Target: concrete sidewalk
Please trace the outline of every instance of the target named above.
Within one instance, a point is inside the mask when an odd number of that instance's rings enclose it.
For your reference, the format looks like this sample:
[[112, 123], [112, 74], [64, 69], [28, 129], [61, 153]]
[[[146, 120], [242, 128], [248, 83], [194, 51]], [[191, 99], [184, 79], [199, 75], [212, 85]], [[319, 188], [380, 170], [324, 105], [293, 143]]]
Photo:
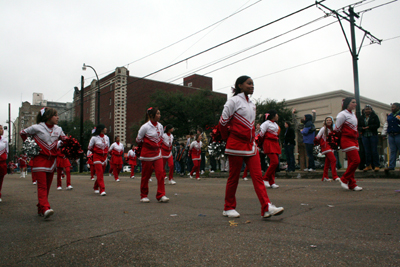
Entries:
[[16, 175], [7, 175], [4, 182], [0, 207], [0, 234], [2, 238], [0, 245], [0, 266], [185, 266], [400, 266], [400, 192], [400, 179], [367, 179], [359, 178], [358, 185], [364, 188], [362, 192], [344, 191], [337, 182], [322, 182], [318, 179], [276, 179], [281, 188], [267, 191], [271, 201], [278, 206], [284, 206], [285, 213], [267, 220], [260, 217], [260, 206], [251, 181], [241, 180], [237, 192], [237, 210], [242, 217], [233, 219], [222, 216], [226, 178], [204, 178], [199, 181], [176, 177], [177, 185], [166, 185], [167, 196], [171, 199], [169, 203], [158, 203], [155, 198], [157, 182], [150, 183], [150, 204], [139, 203], [139, 192], [140, 180], [121, 176], [121, 182], [114, 182], [112, 177], [105, 176], [107, 196], [101, 197], [92, 190], [93, 183], [88, 176], [73, 175], [72, 180], [73, 190], [57, 191], [54, 180], [48, 199], [55, 213], [48, 221], [38, 216], [36, 206], [37, 201], [36, 186], [31, 184], [30, 175], [25, 180]]

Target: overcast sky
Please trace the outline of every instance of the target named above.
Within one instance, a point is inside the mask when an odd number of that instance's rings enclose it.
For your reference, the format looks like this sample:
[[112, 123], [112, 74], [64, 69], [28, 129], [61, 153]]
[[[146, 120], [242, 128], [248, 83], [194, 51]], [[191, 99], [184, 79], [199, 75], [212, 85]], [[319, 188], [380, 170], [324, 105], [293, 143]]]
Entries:
[[[155, 0], [137, 1], [131, 0], [99, 1], [27, 1], [0, 1], [0, 44], [1, 72], [0, 124], [4, 124], [8, 118], [8, 102], [12, 105], [11, 118], [15, 121], [22, 100], [32, 102], [32, 92], [42, 93], [47, 101], [72, 102], [73, 88], [80, 85], [80, 76], [85, 75], [86, 85], [95, 78], [93, 70], [82, 71], [82, 63], [93, 66], [101, 78], [121, 66], [128, 67], [131, 76], [142, 77], [184, 59], [313, 4], [314, 0]], [[354, 93], [352, 59], [339, 23], [333, 16], [324, 17], [326, 9], [314, 6], [308, 9], [258, 30], [236, 40], [153, 75], [147, 78], [165, 82], [182, 83], [182, 77], [195, 73], [212, 77], [214, 90], [228, 94], [237, 77], [241, 75], [250, 75], [255, 81], [254, 99], [290, 99], [342, 89]], [[385, 103], [399, 101], [400, 67], [400, 2], [396, 1], [378, 8], [373, 8], [392, 0], [327, 0], [323, 4], [332, 9], [337, 9], [359, 2], [355, 7], [356, 12], [373, 9], [362, 13], [356, 23], [376, 37], [383, 40], [381, 45], [376, 44], [370, 45], [369, 39], [365, 39], [358, 63], [361, 95]], [[248, 6], [250, 7], [179, 43], [150, 56], [146, 56], [197, 32]], [[356, 30], [357, 45], [360, 45], [364, 32]], [[349, 22], [341, 21], [349, 39]], [[314, 20], [315, 22], [286, 34], [282, 34]], [[226, 60], [221, 59], [247, 49], [248, 50]], [[197, 70], [219, 60], [220, 62], [201, 70]], [[316, 31], [329, 23], [333, 24]]]

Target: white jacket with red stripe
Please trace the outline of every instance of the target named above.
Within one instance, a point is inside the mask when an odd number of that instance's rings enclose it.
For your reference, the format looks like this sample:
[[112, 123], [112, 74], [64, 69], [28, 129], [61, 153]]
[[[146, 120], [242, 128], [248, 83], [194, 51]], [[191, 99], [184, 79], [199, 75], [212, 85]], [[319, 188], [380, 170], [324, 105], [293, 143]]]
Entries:
[[[254, 124], [256, 112], [256, 106], [250, 99], [246, 98], [245, 93], [241, 93], [232, 97], [225, 103], [218, 127], [221, 133], [223, 139], [227, 139], [225, 154], [239, 156], [254, 156], [257, 152], [257, 148], [255, 144], [255, 129]], [[228, 133], [228, 127], [230, 128]]]
[[162, 145], [161, 147], [162, 157], [166, 159], [172, 156], [172, 146], [174, 138], [172, 134], [170, 133], [164, 133], [162, 137]]
[[147, 123], [143, 124], [139, 130], [138, 135], [136, 139], [137, 144], [142, 146], [142, 147], [139, 159], [143, 161], [154, 161], [162, 158], [161, 149], [162, 135], [164, 134], [163, 127], [158, 121], [155, 127], [150, 120]]
[[110, 145], [109, 142], [109, 137], [106, 135], [105, 134], [102, 138], [100, 135], [96, 135], [91, 138], [88, 146], [88, 150], [92, 151], [95, 154], [97, 154], [101, 156], [104, 156], [108, 154], [108, 150]]
[[[330, 146], [327, 141], [327, 139], [325, 135], [325, 127], [327, 126], [323, 126], [320, 130], [316, 137], [314, 138], [319, 142], [321, 149], [321, 154], [323, 154], [323, 155], [334, 151]], [[331, 131], [331, 130], [328, 126], [328, 136]]]
[[2, 136], [0, 136], [0, 162], [2, 161], [6, 161], [9, 151], [9, 149], [8, 140]]
[[355, 115], [349, 110], [345, 109], [337, 115], [335, 127], [334, 132], [341, 132], [340, 146], [343, 152], [354, 150], [359, 150], [358, 139], [358, 121]]

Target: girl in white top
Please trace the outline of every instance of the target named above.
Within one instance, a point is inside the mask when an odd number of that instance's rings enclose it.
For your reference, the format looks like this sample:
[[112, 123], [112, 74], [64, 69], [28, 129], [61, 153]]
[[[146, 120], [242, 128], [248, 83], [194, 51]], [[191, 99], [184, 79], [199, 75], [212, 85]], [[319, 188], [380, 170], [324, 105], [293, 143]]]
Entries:
[[8, 140], [4, 138], [3, 137], [4, 130], [2, 125], [0, 125], [0, 202], [2, 201], [1, 198], [1, 191], [4, 178], [7, 173], [7, 166], [6, 161], [8, 156], [9, 150]]
[[201, 139], [201, 134], [197, 134], [196, 136], [196, 140], [191, 143], [189, 148], [189, 152], [191, 156], [191, 158], [193, 162], [193, 167], [189, 175], [190, 178], [194, 178], [192, 176], [195, 171], [196, 173], [196, 179], [199, 180], [200, 180], [200, 170], [201, 156], [201, 152], [202, 142], [200, 141]]

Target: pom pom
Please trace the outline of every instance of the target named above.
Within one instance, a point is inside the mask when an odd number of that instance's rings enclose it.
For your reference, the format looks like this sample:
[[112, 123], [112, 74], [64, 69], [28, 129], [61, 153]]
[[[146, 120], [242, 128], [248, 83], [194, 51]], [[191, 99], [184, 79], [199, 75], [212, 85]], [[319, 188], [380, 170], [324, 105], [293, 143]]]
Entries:
[[213, 127], [211, 133], [213, 143], [214, 142], [215, 142], [219, 143], [223, 141], [222, 138], [221, 132], [219, 131], [218, 126], [218, 125]]
[[29, 137], [24, 141], [22, 149], [23, 154], [25, 154], [29, 157], [34, 157], [40, 154], [41, 149], [34, 139], [31, 137]]
[[142, 147], [140, 146], [136, 147], [135, 146], [134, 150], [136, 157], [140, 157], [140, 155]]
[[340, 148], [340, 134], [338, 132], [334, 132], [334, 131], [328, 134], [327, 141], [330, 147], [335, 150], [339, 150]]
[[83, 153], [82, 147], [76, 139], [70, 136], [63, 140], [61, 145], [60, 146], [61, 153], [65, 155], [65, 157], [69, 159], [74, 160], [78, 159], [81, 153]]
[[224, 157], [225, 148], [226, 144], [224, 141], [220, 141], [222, 142], [212, 142], [208, 147], [208, 149], [209, 155], [215, 157], [217, 160]]

